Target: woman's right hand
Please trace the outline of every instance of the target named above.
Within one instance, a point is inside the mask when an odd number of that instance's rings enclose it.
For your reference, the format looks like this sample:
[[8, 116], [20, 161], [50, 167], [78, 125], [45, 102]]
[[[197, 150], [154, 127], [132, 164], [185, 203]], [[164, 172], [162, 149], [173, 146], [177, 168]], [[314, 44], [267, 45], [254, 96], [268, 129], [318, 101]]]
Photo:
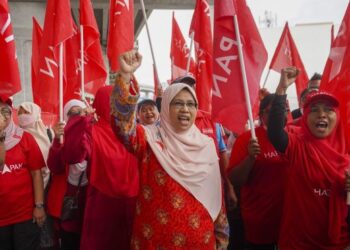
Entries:
[[249, 156], [255, 159], [261, 152], [261, 149], [259, 144], [257, 140], [258, 139], [255, 139], [251, 138], [248, 145], [248, 152]]
[[293, 83], [294, 83], [296, 79], [299, 74], [300, 70], [295, 67], [289, 67], [281, 70], [281, 75], [279, 84], [276, 90], [276, 94], [279, 95], [285, 95], [286, 93], [287, 88]]
[[53, 129], [55, 136], [56, 139], [59, 139], [63, 134], [64, 136], [64, 131], [65, 123], [63, 122], [58, 122], [54, 125]]

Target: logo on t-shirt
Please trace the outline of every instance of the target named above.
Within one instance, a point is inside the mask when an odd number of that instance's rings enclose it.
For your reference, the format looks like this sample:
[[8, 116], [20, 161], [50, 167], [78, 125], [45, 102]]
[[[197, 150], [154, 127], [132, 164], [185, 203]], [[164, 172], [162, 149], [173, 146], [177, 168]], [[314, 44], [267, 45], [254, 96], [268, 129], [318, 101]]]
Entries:
[[329, 197], [330, 195], [330, 189], [324, 189], [318, 188], [314, 188], [314, 193], [319, 196], [325, 196]]
[[278, 157], [278, 152], [277, 151], [274, 151], [270, 152], [264, 153], [264, 157], [267, 159], [272, 159], [270, 158]]
[[23, 164], [24, 163], [21, 163], [17, 164], [13, 164], [9, 165], [5, 164], [3, 169], [2, 174], [10, 173], [14, 170], [18, 170], [22, 168]]

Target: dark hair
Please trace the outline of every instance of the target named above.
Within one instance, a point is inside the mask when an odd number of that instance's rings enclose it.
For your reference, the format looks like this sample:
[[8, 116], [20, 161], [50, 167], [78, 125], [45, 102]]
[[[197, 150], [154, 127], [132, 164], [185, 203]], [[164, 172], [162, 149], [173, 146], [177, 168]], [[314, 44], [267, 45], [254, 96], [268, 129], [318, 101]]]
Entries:
[[301, 93], [300, 96], [300, 100], [307, 96], [307, 95], [310, 91], [310, 89], [309, 88], [305, 88]]
[[184, 83], [188, 85], [193, 88], [193, 87], [196, 82], [196, 80], [192, 74], [188, 73], [188, 74], [181, 76], [175, 79], [171, 82], [171, 84], [182, 83]]
[[259, 115], [261, 116], [264, 111], [272, 102], [275, 96], [275, 94], [269, 94], [265, 96], [260, 102], [259, 111]]
[[142, 107], [142, 106], [147, 105], [152, 105], [156, 107], [157, 107], [156, 102], [150, 99], [145, 99], [143, 100], [137, 104], [137, 112], [139, 112]]
[[313, 76], [311, 77], [309, 81], [321, 80], [322, 76], [322, 75], [316, 72], [315, 72]]
[[318, 88], [307, 88], [303, 90], [300, 95], [300, 101], [301, 101], [306, 98], [307, 98], [308, 95], [312, 92], [318, 91]]

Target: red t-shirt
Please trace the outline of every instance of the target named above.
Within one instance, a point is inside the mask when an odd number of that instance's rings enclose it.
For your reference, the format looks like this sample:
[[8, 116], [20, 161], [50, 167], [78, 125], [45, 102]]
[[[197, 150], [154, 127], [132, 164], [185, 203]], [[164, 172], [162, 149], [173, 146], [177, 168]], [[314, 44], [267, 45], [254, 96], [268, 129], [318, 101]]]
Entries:
[[[269, 141], [267, 136], [267, 132], [263, 127], [259, 127], [255, 130], [261, 150], [261, 154], [257, 157], [248, 179], [241, 189], [241, 210], [245, 228], [246, 238], [250, 243], [261, 244], [277, 243], [283, 204], [283, 198], [285, 187], [287, 171], [287, 161], [282, 158]], [[237, 165], [248, 156], [248, 144], [251, 137], [249, 130], [238, 137], [233, 147], [229, 166], [231, 169]]]
[[345, 178], [345, 171], [343, 162], [341, 157], [334, 158], [337, 154], [327, 151], [322, 146], [322, 140], [316, 139], [307, 139], [299, 134], [288, 133], [288, 138], [289, 142], [285, 153], [290, 161], [288, 184], [285, 194], [285, 199], [279, 244], [279, 249], [296, 250], [302, 249], [309, 250], [317, 249], [320, 250], [338, 250], [345, 249], [350, 245], [349, 226], [346, 221], [348, 211], [348, 207], [346, 203]]
[[6, 152], [4, 169], [0, 175], [0, 199], [1, 203], [0, 208], [0, 226], [4, 226], [13, 224], [31, 219], [33, 215], [34, 196], [32, 180], [30, 170], [38, 170], [45, 166], [45, 163], [41, 152], [34, 138], [29, 133], [24, 132], [21, 140], [16, 146]]

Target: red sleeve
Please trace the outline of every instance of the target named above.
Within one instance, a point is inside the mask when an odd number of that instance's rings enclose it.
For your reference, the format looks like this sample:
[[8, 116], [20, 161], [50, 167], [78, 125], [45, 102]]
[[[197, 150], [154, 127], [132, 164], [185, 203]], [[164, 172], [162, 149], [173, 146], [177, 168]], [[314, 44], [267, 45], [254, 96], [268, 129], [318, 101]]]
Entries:
[[39, 147], [34, 138], [30, 133], [24, 132], [22, 137], [24, 150], [26, 156], [27, 162], [27, 166], [29, 170], [37, 170], [42, 168], [46, 166], [42, 153]]
[[61, 174], [65, 172], [65, 164], [62, 157], [63, 147], [60, 143], [59, 139], [55, 138], [50, 148], [47, 161], [47, 165], [50, 170], [52, 173], [57, 174]]
[[234, 144], [232, 149], [231, 156], [228, 169], [227, 168], [227, 172], [229, 172], [235, 167], [243, 160], [245, 159], [248, 154], [248, 145], [250, 138], [250, 131], [249, 131], [240, 135], [236, 140]]
[[63, 157], [66, 163], [71, 164], [79, 163], [90, 158], [92, 146], [92, 140], [91, 142], [92, 134], [92, 128], [93, 116], [77, 116], [70, 119], [69, 120], [65, 128], [64, 142], [63, 151]]

